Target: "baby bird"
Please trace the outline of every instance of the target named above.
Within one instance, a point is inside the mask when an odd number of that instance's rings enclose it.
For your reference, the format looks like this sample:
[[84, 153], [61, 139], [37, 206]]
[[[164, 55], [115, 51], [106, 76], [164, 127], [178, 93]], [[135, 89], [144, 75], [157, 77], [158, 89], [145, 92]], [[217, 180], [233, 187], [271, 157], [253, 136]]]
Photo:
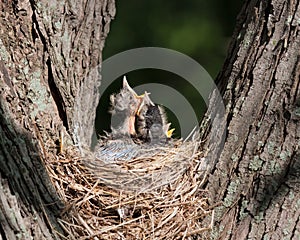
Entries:
[[169, 130], [170, 125], [167, 121], [166, 115], [164, 109], [158, 105], [153, 103], [149, 97], [149, 93], [145, 92], [142, 102], [137, 112], [136, 126], [137, 128], [138, 136], [141, 140], [145, 142], [149, 142], [152, 144], [160, 144], [167, 143], [167, 140], [171, 138], [172, 133], [174, 129]]
[[[152, 102], [147, 92], [140, 96], [130, 87], [125, 76], [123, 82], [123, 86], [119, 93], [110, 96], [111, 104], [111, 111], [112, 116], [111, 121], [111, 133], [109, 133], [99, 141], [95, 148], [95, 155], [96, 159], [100, 159], [105, 163], [111, 163], [117, 161], [127, 161], [143, 153], [145, 148], [144, 143], [159, 144], [165, 144], [171, 136], [173, 130], [168, 131], [170, 124], [166, 124], [166, 117], [163, 109]], [[92, 169], [97, 169], [98, 161], [89, 164]]]
[[110, 98], [112, 108], [111, 109], [111, 128], [112, 132], [111, 134], [113, 139], [133, 136], [136, 135], [135, 126], [135, 117], [139, 108], [143, 101], [143, 96], [138, 96], [134, 90], [130, 87], [124, 75], [123, 82], [123, 87], [119, 93], [114, 95], [111, 95]]
[[[116, 161], [120, 161], [127, 160], [133, 158], [137, 154], [137, 150], [138, 146], [133, 142], [131, 137], [136, 137], [135, 124], [135, 117], [140, 106], [143, 100], [143, 96], [138, 96], [134, 90], [130, 87], [125, 76], [123, 79], [123, 86], [119, 93], [110, 96], [111, 106], [111, 133], [107, 133], [106, 136], [102, 136], [99, 141], [95, 148], [94, 152], [97, 159], [101, 159], [105, 163], [110, 163]], [[100, 162], [95, 162], [90, 166], [94, 165], [94, 171], [99, 163]]]

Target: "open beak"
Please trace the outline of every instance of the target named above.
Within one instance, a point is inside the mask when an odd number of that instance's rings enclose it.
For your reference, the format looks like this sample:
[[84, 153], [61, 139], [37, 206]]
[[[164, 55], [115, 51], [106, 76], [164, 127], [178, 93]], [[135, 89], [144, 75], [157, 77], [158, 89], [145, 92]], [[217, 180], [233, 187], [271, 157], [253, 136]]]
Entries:
[[173, 133], [175, 129], [176, 128], [173, 128], [169, 130], [169, 128], [171, 124], [172, 123], [169, 123], [163, 126], [163, 130], [165, 134], [167, 137], [167, 138], [171, 138]]
[[166, 134], [167, 138], [171, 138], [173, 133], [175, 129], [176, 128], [171, 128], [173, 129], [168, 130]]
[[145, 93], [140, 96], [137, 97], [141, 97], [142, 100], [139, 107], [137, 111], [137, 116], [140, 116], [141, 112], [141, 111], [145, 105], [150, 105], [154, 106], [155, 105], [151, 100], [149, 96], [151, 94], [145, 91]]
[[132, 93], [132, 94], [139, 102], [137, 110], [137, 112], [139, 112], [144, 101], [145, 94], [139, 95], [132, 89], [128, 83], [127, 78], [126, 80], [126, 76], [124, 76], [123, 79], [123, 88], [126, 89]]
[[123, 89], [127, 89], [135, 98], [138, 102], [138, 105], [134, 114], [129, 117], [129, 132], [131, 135], [135, 135], [135, 116], [141, 109], [141, 105], [143, 104], [144, 100], [144, 98], [145, 94], [139, 95], [131, 88], [127, 80], [125, 75], [123, 78]]
[[126, 80], [126, 76], [124, 76], [123, 79], [123, 88], [129, 90], [134, 96], [138, 97], [137, 93], [132, 89], [128, 83], [127, 78]]

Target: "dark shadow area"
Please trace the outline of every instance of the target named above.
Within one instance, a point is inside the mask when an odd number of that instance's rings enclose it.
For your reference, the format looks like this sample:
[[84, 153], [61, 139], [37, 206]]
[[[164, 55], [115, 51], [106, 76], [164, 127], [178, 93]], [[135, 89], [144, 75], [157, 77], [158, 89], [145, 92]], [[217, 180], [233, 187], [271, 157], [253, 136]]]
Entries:
[[[0, 96], [0, 172], [1, 178], [7, 181], [12, 194], [16, 195], [16, 198], [21, 200], [24, 205], [32, 214], [31, 209], [35, 209], [36, 212], [40, 213], [40, 216], [46, 223], [50, 221], [58, 230], [62, 231], [55, 218], [60, 215], [64, 206], [63, 202], [59, 198], [50, 180], [44, 164], [40, 156], [40, 152], [37, 141], [31, 134], [20, 129], [20, 126], [16, 126], [7, 114], [5, 108], [4, 99]], [[22, 208], [22, 206], [17, 207]]]
[[271, 176], [263, 176], [265, 183], [266, 187], [262, 196], [258, 200], [257, 198], [258, 203], [258, 207], [256, 211], [257, 213], [263, 211], [267, 209], [271, 203], [271, 202], [280, 204], [281, 201], [283, 201], [288, 192], [289, 189], [294, 189], [294, 192], [298, 192], [300, 188], [300, 156], [299, 152], [295, 152], [291, 157], [290, 163], [289, 165], [287, 159], [287, 163], [279, 173]]
[[[226, 56], [228, 46], [235, 24], [237, 14], [241, 7], [242, 3], [237, 0], [221, 1], [214, 0], [209, 2], [193, 0], [182, 2], [168, 0], [163, 2], [158, 0], [143, 2], [134, 0], [129, 2], [123, 1], [116, 2], [117, 12], [115, 19], [111, 24], [110, 32], [107, 39], [103, 54], [104, 60], [120, 52], [134, 48], [145, 47], [158, 47], [169, 48], [187, 55], [195, 60], [206, 69], [211, 76], [215, 78], [221, 69]], [[164, 71], [156, 70], [147, 69], [136, 71], [127, 74], [129, 82], [133, 87], [143, 84], [150, 83], [158, 83], [165, 84], [181, 92], [187, 99], [197, 114], [197, 118], [201, 120], [206, 108], [197, 92], [189, 84], [173, 74]], [[102, 134], [104, 129], [109, 131], [110, 117], [107, 112], [109, 107], [109, 95], [114, 92], [118, 92], [121, 85], [120, 78], [117, 83], [110, 86], [101, 98], [97, 111], [96, 128], [98, 133]], [[174, 134], [176, 137], [180, 137], [179, 131], [180, 127], [172, 114], [167, 111], [169, 120], [177, 130]], [[166, 98], [169, 96], [166, 92]]]
[[168, 0], [163, 2], [158, 0], [143, 2], [136, 0], [128, 2], [116, 2], [117, 10], [117, 15], [111, 26], [104, 50], [104, 59], [123, 51], [133, 48], [154, 46], [168, 48], [184, 53], [191, 57], [201, 64], [210, 74], [214, 79], [220, 70], [225, 58], [228, 46], [236, 21], [236, 17], [242, 6], [242, 2], [237, 0], [221, 1], [213, 0], [208, 2], [204, 1], [190, 0], [182, 2]]

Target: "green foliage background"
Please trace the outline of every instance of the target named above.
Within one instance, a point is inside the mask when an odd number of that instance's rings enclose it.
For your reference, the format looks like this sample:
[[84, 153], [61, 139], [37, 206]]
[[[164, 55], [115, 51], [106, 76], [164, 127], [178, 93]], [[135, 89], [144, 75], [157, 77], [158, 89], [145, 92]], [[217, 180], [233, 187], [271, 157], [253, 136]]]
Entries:
[[[143, 47], [160, 47], [169, 48], [186, 54], [194, 59], [204, 67], [214, 79], [221, 69], [225, 58], [228, 45], [234, 28], [236, 16], [241, 7], [242, 2], [237, 0], [219, 1], [215, 0], [206, 1], [200, 0], [175, 1], [169, 0], [162, 1], [156, 0], [149, 1], [141, 0], [116, 1], [117, 14], [111, 25], [111, 29], [104, 48], [103, 60], [120, 52], [134, 48]], [[173, 87], [182, 93], [192, 105], [196, 113], [199, 121], [206, 109], [203, 101], [196, 91], [185, 81], [179, 77], [171, 73], [160, 70], [152, 70], [146, 69], [128, 73], [127, 77], [131, 86], [136, 86], [142, 83], [161, 83]], [[96, 128], [101, 135], [102, 130], [109, 130], [110, 117], [107, 112], [109, 107], [109, 95], [113, 92], [118, 92], [121, 86], [121, 78], [113, 84], [109, 88], [101, 98], [97, 111]], [[180, 126], [174, 113], [167, 111], [169, 119], [177, 130], [174, 135], [179, 136]]]

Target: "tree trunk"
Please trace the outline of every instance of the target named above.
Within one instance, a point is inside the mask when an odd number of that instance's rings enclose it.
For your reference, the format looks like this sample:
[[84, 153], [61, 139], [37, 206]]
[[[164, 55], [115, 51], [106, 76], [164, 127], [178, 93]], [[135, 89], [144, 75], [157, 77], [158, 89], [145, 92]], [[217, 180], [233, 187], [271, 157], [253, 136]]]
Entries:
[[[211, 172], [207, 186], [207, 190], [211, 193], [211, 199], [213, 203], [221, 205], [215, 209], [215, 225], [210, 237], [212, 239], [299, 239], [300, 233], [300, 155], [299, 151], [300, 135], [300, 87], [299, 83], [300, 63], [300, 39], [299, 32], [300, 6], [299, 1], [272, 0], [266, 1], [251, 0], [246, 2], [238, 18], [238, 22], [229, 51], [229, 55], [217, 80], [219, 87], [224, 94], [223, 99], [226, 106], [224, 125], [219, 127], [220, 136], [225, 138], [225, 143], [222, 149], [209, 154], [211, 163], [218, 162], [209, 165]], [[214, 142], [206, 142], [206, 149], [212, 149]], [[211, 100], [210, 109], [217, 104]], [[205, 138], [210, 139], [210, 132]]]
[[111, 21], [115, 14], [114, 0], [78, 1], [44, 1], [5, 1], [0, 3], [0, 106], [0, 199], [1, 205], [0, 216], [1, 220], [0, 235], [5, 239], [27, 239], [31, 237], [35, 239], [52, 239], [55, 234], [51, 232], [51, 224], [60, 229], [54, 217], [60, 214], [63, 206], [54, 189], [43, 164], [43, 158], [55, 158], [59, 147], [58, 142], [64, 134], [66, 142], [89, 146], [94, 127], [95, 111], [99, 98], [98, 88], [99, 84], [99, 77], [96, 70], [92, 77], [87, 77], [89, 72], [97, 68], [101, 61], [101, 54]]

